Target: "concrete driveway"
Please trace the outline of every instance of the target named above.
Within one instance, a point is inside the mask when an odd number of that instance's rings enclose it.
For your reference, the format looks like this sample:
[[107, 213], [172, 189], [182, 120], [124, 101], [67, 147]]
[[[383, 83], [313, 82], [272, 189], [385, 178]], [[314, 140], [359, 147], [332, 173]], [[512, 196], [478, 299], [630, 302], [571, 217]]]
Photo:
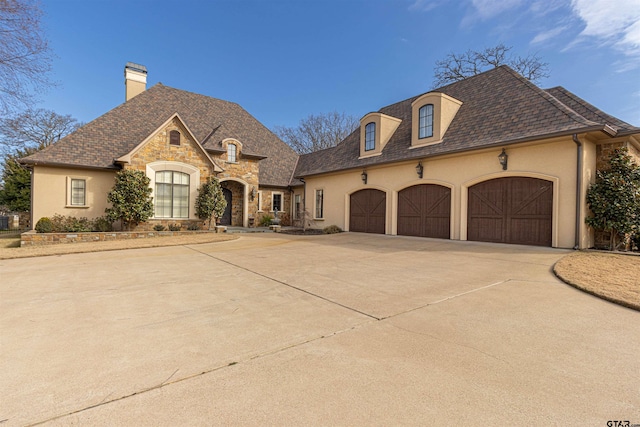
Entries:
[[598, 299], [563, 284], [551, 274], [551, 265], [567, 252], [555, 249], [345, 233], [340, 235], [304, 237], [276, 235], [248, 235], [232, 242], [0, 261], [0, 426], [19, 425], [276, 425], [607, 425], [608, 419], [640, 423], [640, 313]]

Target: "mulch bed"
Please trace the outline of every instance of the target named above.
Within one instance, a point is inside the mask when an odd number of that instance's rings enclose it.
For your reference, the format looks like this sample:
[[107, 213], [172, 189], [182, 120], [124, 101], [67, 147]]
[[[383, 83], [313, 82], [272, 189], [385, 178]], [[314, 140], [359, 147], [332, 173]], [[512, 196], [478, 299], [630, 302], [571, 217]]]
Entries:
[[309, 229], [305, 230], [301, 229], [287, 229], [285, 230], [281, 230], [280, 232], [281, 234], [298, 235], [322, 235], [323, 231], [319, 229]]

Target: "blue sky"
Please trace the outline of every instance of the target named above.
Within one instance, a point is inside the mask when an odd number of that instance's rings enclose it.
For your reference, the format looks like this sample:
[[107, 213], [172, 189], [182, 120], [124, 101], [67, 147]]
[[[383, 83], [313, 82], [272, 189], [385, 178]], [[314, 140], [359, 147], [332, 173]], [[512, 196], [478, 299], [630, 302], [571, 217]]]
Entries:
[[45, 28], [55, 55], [53, 79], [60, 84], [42, 96], [41, 106], [88, 122], [124, 102], [123, 68], [128, 60], [145, 65], [149, 70], [148, 87], [158, 83], [238, 103], [268, 127], [296, 125], [305, 116], [335, 110], [360, 117], [369, 112], [432, 89], [434, 63], [451, 52], [462, 52], [504, 43], [520, 54], [535, 53], [549, 63], [551, 76], [540, 83], [543, 88], [562, 86], [614, 116], [640, 127], [640, 0], [215, 0], [173, 0], [42, 0]]

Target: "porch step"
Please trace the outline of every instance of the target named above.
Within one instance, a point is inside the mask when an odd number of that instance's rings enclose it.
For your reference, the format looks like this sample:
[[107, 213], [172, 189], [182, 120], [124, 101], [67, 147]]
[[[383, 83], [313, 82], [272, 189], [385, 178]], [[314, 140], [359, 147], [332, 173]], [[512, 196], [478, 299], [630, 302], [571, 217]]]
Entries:
[[235, 234], [236, 233], [271, 233], [274, 232], [267, 227], [246, 228], [244, 227], [235, 227], [227, 226], [227, 233]]

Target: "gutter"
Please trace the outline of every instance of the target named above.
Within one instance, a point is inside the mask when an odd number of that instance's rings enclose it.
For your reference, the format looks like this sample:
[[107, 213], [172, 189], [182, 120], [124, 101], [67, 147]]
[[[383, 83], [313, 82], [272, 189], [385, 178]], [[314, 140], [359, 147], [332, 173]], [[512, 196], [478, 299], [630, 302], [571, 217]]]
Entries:
[[577, 146], [577, 160], [576, 183], [576, 206], [575, 229], [575, 244], [573, 249], [576, 250], [580, 249], [580, 229], [582, 217], [581, 212], [581, 192], [583, 181], [582, 171], [583, 167], [583, 144], [579, 140], [577, 134], [573, 133], [572, 138]]

